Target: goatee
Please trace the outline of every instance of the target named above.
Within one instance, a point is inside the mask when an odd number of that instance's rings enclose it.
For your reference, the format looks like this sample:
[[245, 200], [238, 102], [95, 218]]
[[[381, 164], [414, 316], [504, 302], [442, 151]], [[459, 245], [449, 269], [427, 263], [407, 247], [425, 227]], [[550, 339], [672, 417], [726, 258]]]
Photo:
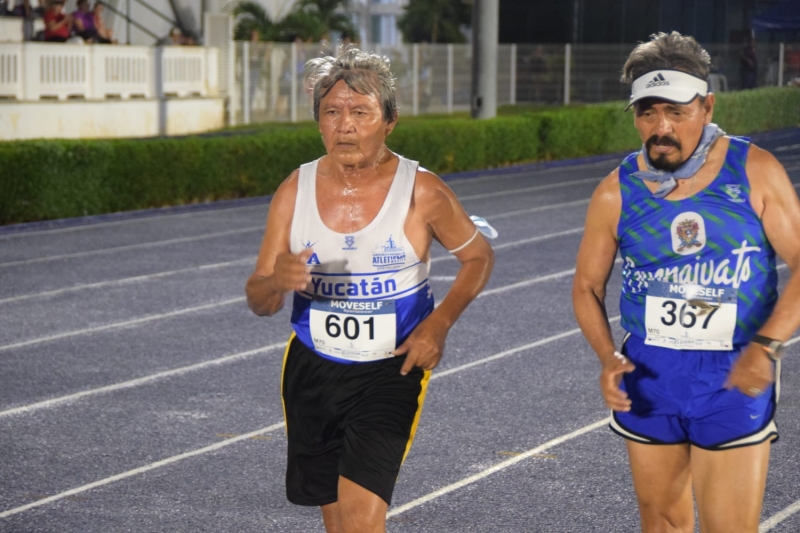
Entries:
[[674, 172], [685, 162], [681, 160], [677, 161], [669, 161], [666, 154], [659, 154], [658, 157], [654, 158], [650, 155], [650, 151], [653, 146], [672, 146], [681, 151], [681, 144], [679, 140], [667, 136], [661, 137], [653, 135], [646, 141], [645, 145], [652, 167], [655, 169], [668, 172]]

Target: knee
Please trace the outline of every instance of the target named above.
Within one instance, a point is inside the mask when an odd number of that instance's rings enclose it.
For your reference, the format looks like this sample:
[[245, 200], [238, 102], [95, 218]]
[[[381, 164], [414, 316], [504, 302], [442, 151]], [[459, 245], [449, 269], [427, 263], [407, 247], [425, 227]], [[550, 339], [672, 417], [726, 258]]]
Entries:
[[671, 508], [659, 505], [653, 502], [639, 502], [642, 524], [642, 533], [694, 533], [694, 517], [693, 510], [689, 514], [682, 509]]
[[385, 533], [385, 513], [379, 515], [361, 507], [357, 506], [340, 506], [339, 513], [339, 523], [341, 526], [341, 533]]

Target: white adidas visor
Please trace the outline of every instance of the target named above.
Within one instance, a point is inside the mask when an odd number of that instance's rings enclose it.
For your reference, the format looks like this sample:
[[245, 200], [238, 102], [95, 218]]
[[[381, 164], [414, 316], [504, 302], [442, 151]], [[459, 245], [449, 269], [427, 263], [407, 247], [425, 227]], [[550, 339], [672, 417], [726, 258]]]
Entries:
[[626, 111], [637, 101], [647, 98], [655, 98], [678, 104], [688, 104], [698, 96], [708, 96], [708, 85], [707, 81], [681, 71], [671, 70], [656, 70], [641, 76], [632, 82], [630, 104], [626, 107]]

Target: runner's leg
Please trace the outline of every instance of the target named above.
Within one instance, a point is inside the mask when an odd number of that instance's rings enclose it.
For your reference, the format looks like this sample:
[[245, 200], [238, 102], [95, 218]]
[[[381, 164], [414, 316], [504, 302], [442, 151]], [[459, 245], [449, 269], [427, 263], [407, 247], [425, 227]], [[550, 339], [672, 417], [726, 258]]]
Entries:
[[643, 533], [694, 533], [694, 511], [692, 497], [692, 484], [688, 444], [666, 445], [651, 445], [634, 442], [629, 440], [627, 446], [634, 486], [638, 501]]
[[725, 450], [713, 451], [692, 447], [691, 454], [691, 468], [695, 489], [701, 533], [732, 531], [740, 533], [756, 533], [758, 529], [766, 481], [771, 442], [763, 442], [756, 445], [741, 447]]

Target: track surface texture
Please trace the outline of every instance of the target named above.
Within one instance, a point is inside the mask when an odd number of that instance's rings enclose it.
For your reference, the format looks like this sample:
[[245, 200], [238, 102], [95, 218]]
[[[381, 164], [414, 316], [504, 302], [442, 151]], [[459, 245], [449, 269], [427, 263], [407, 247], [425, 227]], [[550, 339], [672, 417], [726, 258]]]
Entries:
[[[288, 308], [271, 318], [257, 318], [246, 307], [243, 288], [259, 247], [269, 204], [266, 199], [0, 228], [0, 533], [233, 532], [322, 533], [319, 510], [287, 504], [284, 493], [285, 438], [279, 383], [283, 346], [290, 333]], [[469, 213], [482, 216], [497, 228], [496, 267], [487, 288], [450, 332], [445, 355], [432, 378], [415, 443], [400, 473], [387, 523], [390, 533], [545, 532], [636, 532], [640, 525], [623, 440], [611, 433], [597, 384], [599, 364], [577, 329], [570, 302], [572, 276], [588, 200], [595, 186], [622, 158], [618, 155], [550, 164], [532, 165], [445, 177]], [[761, 531], [800, 532], [800, 342], [787, 348], [778, 417], [781, 440], [773, 446]], [[800, 184], [800, 128], [756, 135], [755, 142], [778, 156], [795, 184]], [[457, 262], [436, 244], [431, 272], [434, 295], [441, 300], [457, 271]], [[618, 316], [619, 262], [609, 284], [609, 316]], [[784, 264], [779, 274], [783, 286], [790, 274]]]

